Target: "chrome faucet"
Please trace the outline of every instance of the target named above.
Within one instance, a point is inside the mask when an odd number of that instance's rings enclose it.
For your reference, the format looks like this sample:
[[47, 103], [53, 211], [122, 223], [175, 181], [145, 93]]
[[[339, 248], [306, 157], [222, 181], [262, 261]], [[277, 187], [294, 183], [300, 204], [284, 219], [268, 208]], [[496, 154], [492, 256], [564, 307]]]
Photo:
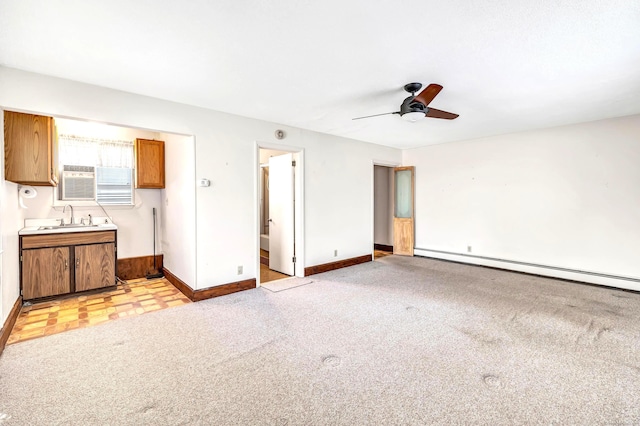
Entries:
[[[71, 221], [69, 224], [69, 225], [73, 225], [75, 221], [74, 216], [73, 206], [69, 205], [65, 205], [63, 209], [63, 215], [66, 211], [66, 208], [69, 207], [71, 211]], [[64, 217], [61, 221], [64, 226]]]

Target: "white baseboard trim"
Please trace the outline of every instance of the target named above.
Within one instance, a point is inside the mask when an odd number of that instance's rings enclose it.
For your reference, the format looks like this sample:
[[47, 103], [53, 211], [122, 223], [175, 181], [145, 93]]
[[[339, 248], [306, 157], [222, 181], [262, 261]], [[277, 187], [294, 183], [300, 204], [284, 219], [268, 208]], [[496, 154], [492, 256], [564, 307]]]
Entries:
[[619, 288], [636, 291], [640, 291], [640, 278], [622, 276], [550, 266], [496, 258], [475, 255], [420, 248], [414, 248], [414, 255], [424, 257], [447, 260], [463, 263], [484, 266], [533, 274], [582, 282]]

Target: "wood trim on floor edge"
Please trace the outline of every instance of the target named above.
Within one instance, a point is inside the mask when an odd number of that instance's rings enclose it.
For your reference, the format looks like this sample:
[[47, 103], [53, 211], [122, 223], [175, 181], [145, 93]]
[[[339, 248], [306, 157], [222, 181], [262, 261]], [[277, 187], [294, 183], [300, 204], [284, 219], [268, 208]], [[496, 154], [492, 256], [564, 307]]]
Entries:
[[374, 249], [377, 250], [388, 252], [393, 252], [393, 246], [391, 245], [387, 245], [374, 243]]
[[22, 296], [19, 296], [9, 314], [2, 329], [0, 329], [0, 354], [2, 353], [17, 319], [20, 313], [22, 305]]
[[[146, 277], [147, 274], [151, 273], [155, 273], [153, 266], [154, 262], [153, 254], [148, 256], [143, 256], [124, 258], [118, 258], [116, 262], [117, 264], [117, 276], [121, 279], [126, 281], [127, 280], [142, 278]], [[156, 265], [158, 270], [161, 271], [163, 267], [163, 254], [156, 254]]]
[[221, 285], [207, 288], [205, 289], [194, 290], [187, 284], [172, 273], [167, 269], [163, 267], [165, 278], [193, 302], [200, 301], [230, 294], [237, 292], [256, 288], [257, 283], [255, 278]]
[[304, 275], [307, 276], [329, 271], [372, 261], [372, 254], [360, 256], [334, 262], [313, 266], [305, 268], [305, 272]]

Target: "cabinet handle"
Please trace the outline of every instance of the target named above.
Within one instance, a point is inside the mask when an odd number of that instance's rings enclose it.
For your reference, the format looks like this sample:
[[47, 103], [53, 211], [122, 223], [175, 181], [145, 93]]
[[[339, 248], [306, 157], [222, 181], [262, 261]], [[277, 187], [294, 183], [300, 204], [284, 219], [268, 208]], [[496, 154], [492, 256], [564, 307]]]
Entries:
[[78, 257], [76, 260], [76, 268], [78, 268], [80, 264], [80, 260]]
[[68, 260], [65, 259], [64, 268], [66, 271], [68, 268]]

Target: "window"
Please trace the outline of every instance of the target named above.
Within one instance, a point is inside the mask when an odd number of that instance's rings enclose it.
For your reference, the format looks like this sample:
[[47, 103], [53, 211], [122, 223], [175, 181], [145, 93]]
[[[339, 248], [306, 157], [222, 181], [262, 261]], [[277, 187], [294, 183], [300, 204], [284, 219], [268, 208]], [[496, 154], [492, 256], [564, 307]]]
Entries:
[[61, 134], [59, 138], [59, 161], [61, 168], [61, 187], [58, 193], [58, 199], [63, 200], [90, 201], [96, 201], [100, 204], [111, 205], [133, 205], [133, 141], [110, 140]]
[[97, 201], [102, 204], [133, 204], [132, 191], [132, 185], [133, 177], [131, 168], [98, 167], [96, 170], [96, 182], [97, 188], [96, 193]]

